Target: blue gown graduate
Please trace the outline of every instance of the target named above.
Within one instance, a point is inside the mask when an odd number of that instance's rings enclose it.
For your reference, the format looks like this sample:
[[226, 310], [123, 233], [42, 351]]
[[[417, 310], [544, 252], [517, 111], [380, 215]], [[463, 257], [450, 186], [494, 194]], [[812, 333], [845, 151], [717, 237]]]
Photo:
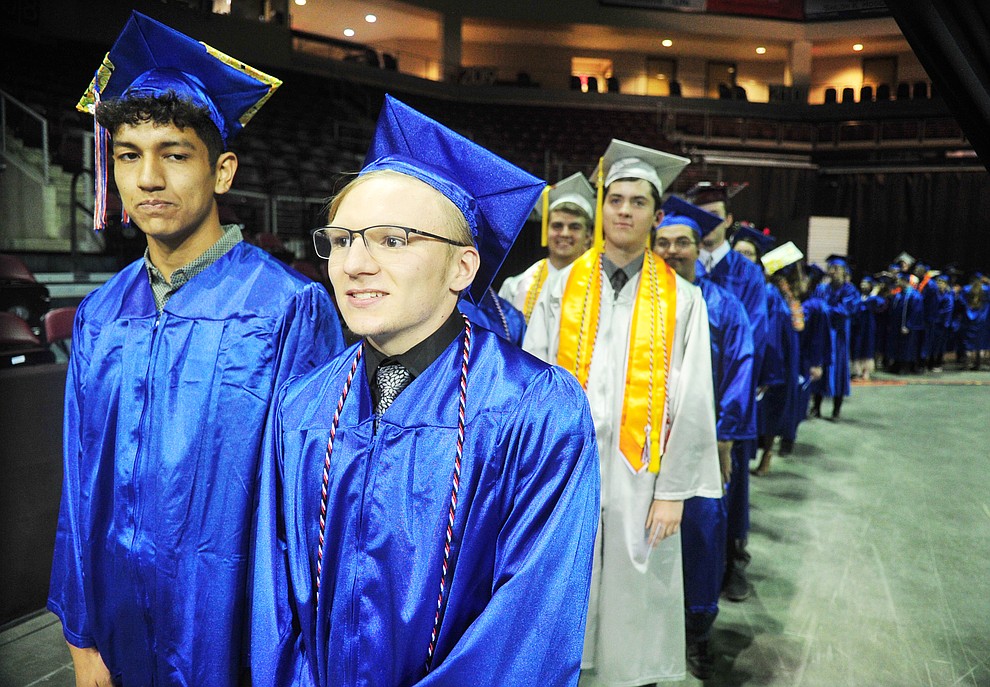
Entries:
[[849, 345], [851, 326], [851, 319], [857, 309], [860, 298], [857, 290], [850, 282], [844, 282], [838, 286], [826, 283], [818, 284], [814, 295], [826, 305], [829, 320], [830, 340], [830, 355], [826, 362], [822, 379], [813, 384], [813, 393], [834, 398], [849, 396], [851, 391], [850, 378], [850, 354]]
[[804, 314], [804, 328], [799, 335], [799, 394], [791, 418], [790, 435], [796, 437], [799, 425], [807, 418], [813, 387], [815, 383], [811, 381], [811, 368], [823, 368], [831, 356], [830, 348], [832, 339], [828, 316], [828, 307], [822, 300], [814, 296], [810, 296], [801, 303]]
[[850, 358], [855, 361], [862, 360], [873, 360], [877, 351], [878, 314], [886, 307], [886, 302], [881, 295], [861, 295], [859, 302], [851, 323]]
[[[713, 379], [716, 399], [716, 428], [718, 441], [733, 441], [752, 437], [756, 431], [756, 421], [752, 366], [752, 334], [747, 314], [737, 297], [703, 277], [694, 282], [700, 287], [708, 309], [711, 338]], [[727, 527], [726, 499], [695, 497], [685, 500], [681, 529], [688, 642], [706, 640], [717, 613], [725, 566]]]
[[320, 523], [321, 479], [333, 412], [356, 352], [355, 346], [326, 366], [291, 383], [276, 402], [265, 446], [255, 572], [252, 656], [256, 685], [468, 685], [566, 685], [577, 680], [590, 585], [591, 555], [598, 515], [598, 465], [591, 418], [584, 392], [569, 373], [541, 362], [484, 329], [474, 328], [468, 378], [464, 450], [442, 620], [431, 672], [425, 668], [441, 575], [455, 454], [462, 339], [458, 338], [381, 416], [377, 435], [365, 366], [359, 364], [339, 420], [330, 467], [325, 565], [319, 595], [315, 591], [315, 569]]
[[799, 381], [799, 339], [793, 323], [791, 310], [784, 296], [775, 285], [768, 283], [766, 287], [768, 306], [768, 343], [761, 386], [767, 387], [763, 397], [757, 404], [757, 424], [760, 437], [771, 443], [774, 437], [780, 436], [787, 440], [793, 439], [789, 432], [790, 418], [798, 401]]
[[[739, 299], [747, 313], [751, 328], [753, 343], [753, 362], [754, 388], [759, 378], [767, 343], [768, 317], [764, 274], [759, 267], [737, 252], [730, 250], [713, 268], [707, 278], [728, 291]], [[755, 425], [752, 436], [735, 441], [732, 450], [734, 480], [730, 482], [727, 501], [728, 515], [728, 536], [731, 541], [743, 541], [748, 537], [749, 525], [749, 466], [757, 451], [757, 437]], [[699, 261], [697, 268], [699, 274], [706, 274], [703, 264]]]
[[324, 287], [300, 276], [260, 249], [242, 242], [175, 292], [159, 315], [143, 258], [129, 266], [83, 300], [76, 316], [66, 385], [64, 480], [48, 607], [62, 620], [65, 636], [75, 647], [97, 646], [112, 675], [126, 684], [237, 685], [246, 625], [249, 544], [262, 433], [274, 389], [289, 376], [311, 369], [344, 346], [336, 313]]
[[[257, 523], [253, 587], [251, 659], [253, 681], [260, 686], [295, 685], [393, 687], [416, 685], [574, 685], [578, 679], [589, 599], [594, 547], [600, 515], [600, 472], [594, 426], [586, 394], [574, 375], [541, 361], [485, 327], [455, 323], [456, 336], [439, 351], [431, 344], [411, 382], [383, 412], [374, 411], [365, 355], [377, 355], [370, 342], [359, 342], [329, 363], [284, 385], [274, 405], [266, 432]], [[420, 180], [454, 203], [468, 221], [481, 264], [465, 297], [477, 304], [546, 184], [387, 95], [363, 173], [382, 170]]]
[[[64, 431], [64, 479], [47, 607], [61, 619], [66, 640], [81, 649], [96, 649], [117, 685], [237, 685], [246, 664], [247, 590], [249, 550], [261, 440], [275, 388], [287, 378], [323, 363], [344, 346], [337, 316], [326, 290], [260, 249], [242, 241], [238, 227], [230, 225], [216, 243], [184, 266], [189, 281], [169, 283], [171, 296], [157, 302], [144, 258], [132, 263], [83, 300], [77, 310], [66, 383]], [[281, 82], [232, 59], [223, 60], [205, 45], [134, 11], [78, 106], [93, 113], [94, 103], [173, 94], [186, 103], [203, 109], [226, 145]], [[210, 214], [180, 227], [194, 237], [211, 236], [220, 221]], [[104, 221], [106, 179], [97, 174], [96, 225]], [[190, 210], [215, 212], [213, 181], [207, 191]], [[146, 188], [142, 190], [174, 201], [175, 183]], [[97, 160], [105, 159], [105, 138], [97, 135]], [[191, 178], [179, 172], [179, 186]], [[149, 236], [149, 247], [163, 242]], [[167, 165], [179, 158], [170, 151]]]
[[892, 298], [888, 323], [888, 353], [895, 370], [900, 370], [900, 366], [905, 365], [913, 366], [919, 361], [921, 341], [925, 326], [923, 296], [912, 286], [906, 284]]

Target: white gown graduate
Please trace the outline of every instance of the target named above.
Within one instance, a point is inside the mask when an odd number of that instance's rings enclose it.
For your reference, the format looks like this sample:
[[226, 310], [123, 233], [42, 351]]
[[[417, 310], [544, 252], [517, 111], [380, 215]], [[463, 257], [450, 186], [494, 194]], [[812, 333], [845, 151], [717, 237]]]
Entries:
[[498, 295], [505, 299], [522, 312], [525, 312], [525, 306], [529, 290], [540, 271], [546, 268], [547, 272], [543, 289], [547, 289], [547, 285], [557, 280], [561, 271], [554, 266], [545, 258], [536, 262], [520, 274], [507, 277], [503, 282], [499, 290]]
[[[699, 288], [676, 276], [675, 328], [669, 367], [667, 410], [669, 429], [658, 474], [646, 469], [635, 474], [619, 450], [619, 432], [634, 310], [645, 268], [624, 286], [615, 300], [607, 278], [600, 302], [600, 318], [586, 387], [595, 427], [601, 463], [601, 520], [596, 541], [590, 601], [582, 665], [581, 685], [633, 686], [685, 677], [684, 605], [680, 533], [666, 538], [654, 549], [647, 540], [646, 519], [653, 499], [684, 500], [696, 496], [721, 498], [722, 490], [716, 446], [714, 404], [707, 309]], [[561, 305], [572, 264], [543, 292], [532, 315], [522, 348], [547, 361], [556, 362], [560, 337]]]

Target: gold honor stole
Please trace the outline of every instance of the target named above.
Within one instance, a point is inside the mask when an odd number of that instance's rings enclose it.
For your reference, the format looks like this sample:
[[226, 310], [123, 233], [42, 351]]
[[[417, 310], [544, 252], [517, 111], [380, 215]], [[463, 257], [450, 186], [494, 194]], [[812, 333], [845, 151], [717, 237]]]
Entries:
[[[659, 472], [661, 457], [660, 439], [664, 424], [668, 374], [675, 327], [676, 297], [676, 280], [674, 271], [656, 257], [651, 250], [647, 250], [633, 314], [619, 438], [620, 451], [632, 470], [638, 473], [646, 467], [653, 473]], [[588, 378], [599, 326], [602, 279], [601, 249], [591, 249], [575, 262], [569, 275], [562, 301], [557, 364], [575, 374], [583, 388], [587, 389]]]
[[523, 312], [526, 323], [528, 324], [536, 303], [548, 276], [548, 260], [543, 258], [540, 262], [535, 275], [528, 289], [524, 305]]

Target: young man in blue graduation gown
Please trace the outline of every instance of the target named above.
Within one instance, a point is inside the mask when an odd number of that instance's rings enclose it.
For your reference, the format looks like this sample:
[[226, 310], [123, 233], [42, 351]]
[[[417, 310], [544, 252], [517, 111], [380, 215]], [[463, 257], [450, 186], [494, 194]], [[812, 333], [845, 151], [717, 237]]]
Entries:
[[[705, 277], [697, 277], [698, 245], [705, 234], [721, 223], [721, 219], [672, 195], [664, 204], [665, 215], [655, 234], [653, 249], [677, 274], [699, 286], [707, 306], [711, 343], [712, 369], [716, 408], [716, 433], [723, 483], [733, 480], [731, 452], [734, 439], [750, 436], [755, 432], [755, 413], [752, 366], [752, 334], [745, 310], [737, 298]], [[692, 675], [702, 680], [712, 677], [714, 666], [714, 657], [709, 647], [723, 581], [726, 549], [726, 516], [725, 499], [696, 496], [685, 501], [681, 529], [683, 561], [687, 666]]]
[[343, 345], [339, 324], [326, 290], [242, 239], [237, 225], [221, 226], [215, 196], [229, 190], [238, 161], [224, 146], [279, 83], [138, 13], [133, 14], [81, 103], [111, 136], [114, 178], [129, 220], [147, 235], [147, 253], [84, 299], [76, 315], [66, 388], [64, 434], [64, 482], [48, 606], [61, 620], [79, 684], [156, 684], [237, 685], [244, 675], [249, 543], [262, 434], [273, 391], [286, 378], [320, 364]]
[[826, 274], [815, 289], [815, 296], [822, 300], [827, 309], [830, 334], [830, 355], [825, 364], [822, 377], [813, 386], [813, 401], [812, 416], [821, 418], [821, 408], [823, 397], [832, 398], [832, 420], [839, 420], [843, 399], [851, 393], [850, 346], [851, 321], [858, 307], [860, 298], [857, 288], [849, 281], [851, 271], [849, 263], [843, 256], [832, 255], [827, 258]]
[[[733, 226], [734, 220], [729, 204], [731, 198], [744, 188], [746, 184], [731, 184], [701, 182], [686, 192], [687, 200], [707, 211], [722, 218], [723, 222], [704, 237], [699, 254], [699, 271], [740, 299], [748, 314], [753, 337], [753, 359], [754, 393], [757, 393], [767, 341], [768, 314], [764, 275], [761, 269], [731, 248], [727, 238], [727, 231]], [[757, 436], [754, 430], [754, 436], [734, 441], [732, 454], [735, 479], [730, 483], [727, 502], [728, 512], [728, 545], [724, 592], [727, 598], [734, 601], [743, 601], [750, 595], [750, 587], [744, 572], [751, 556], [746, 549], [749, 527], [749, 467], [757, 452]]]
[[275, 403], [267, 430], [258, 521], [253, 598], [252, 675], [257, 685], [573, 685], [578, 677], [599, 508], [600, 480], [594, 430], [585, 394], [571, 374], [528, 355], [498, 335], [473, 324], [456, 310], [459, 293], [476, 300], [484, 294], [544, 183], [387, 95], [364, 170], [331, 203], [328, 226], [314, 232], [317, 252], [328, 259], [328, 271], [346, 323], [364, 339], [327, 364], [286, 384]]

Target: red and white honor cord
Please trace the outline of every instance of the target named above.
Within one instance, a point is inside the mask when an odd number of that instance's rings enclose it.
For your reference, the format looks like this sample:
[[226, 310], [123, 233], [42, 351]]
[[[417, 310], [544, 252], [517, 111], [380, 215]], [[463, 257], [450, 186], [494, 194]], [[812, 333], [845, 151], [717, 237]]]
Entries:
[[[468, 366], [472, 341], [472, 326], [470, 320], [462, 314], [465, 324], [462, 361], [459, 388], [458, 425], [455, 459], [453, 469], [451, 494], [444, 545], [444, 551], [437, 604], [425, 665], [426, 671], [430, 671], [440, 627], [444, 601], [448, 584], [449, 563], [458, 498], [465, 431], [465, 416]], [[363, 344], [359, 348], [347, 377], [336, 407], [325, 456], [321, 490], [320, 521], [320, 530], [318, 542], [316, 573], [316, 585], [318, 593], [321, 585], [323, 552], [325, 547], [330, 464], [334, 440], [342, 409], [363, 352]]]

